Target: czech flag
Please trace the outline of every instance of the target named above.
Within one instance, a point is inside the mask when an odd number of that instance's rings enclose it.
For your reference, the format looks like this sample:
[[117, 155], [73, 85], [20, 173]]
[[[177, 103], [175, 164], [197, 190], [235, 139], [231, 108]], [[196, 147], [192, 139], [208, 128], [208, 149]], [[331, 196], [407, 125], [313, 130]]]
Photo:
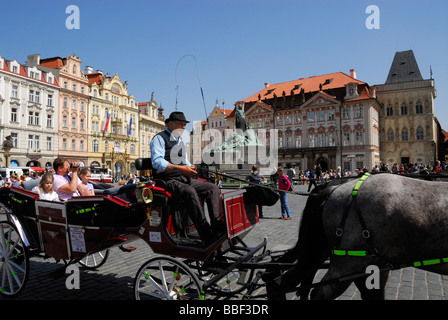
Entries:
[[110, 121], [111, 113], [110, 115], [107, 111], [106, 113], [106, 119], [103, 129], [103, 131], [107, 131], [108, 126]]

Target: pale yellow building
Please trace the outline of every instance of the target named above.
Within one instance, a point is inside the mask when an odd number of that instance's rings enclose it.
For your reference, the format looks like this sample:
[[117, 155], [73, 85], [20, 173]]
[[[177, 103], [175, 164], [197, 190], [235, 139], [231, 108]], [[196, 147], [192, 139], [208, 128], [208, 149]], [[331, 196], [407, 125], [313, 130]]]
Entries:
[[139, 110], [133, 95], [128, 95], [127, 82], [122, 82], [117, 74], [113, 76], [104, 75], [101, 71], [94, 72], [90, 67], [87, 67], [86, 74], [89, 80], [90, 88], [90, 103], [89, 105], [90, 115], [89, 119], [88, 160], [90, 166], [99, 166], [111, 169], [114, 176], [119, 178], [123, 175], [136, 173], [135, 165], [135, 161], [139, 156]]
[[140, 133], [139, 148], [141, 157], [146, 158], [152, 157], [151, 156], [150, 144], [153, 137], [158, 133], [166, 129], [165, 121], [165, 117], [164, 110], [161, 106], [159, 107], [157, 103], [154, 99], [154, 93], [152, 93], [151, 98], [149, 102], [138, 103], [138, 107], [140, 111], [139, 118]]

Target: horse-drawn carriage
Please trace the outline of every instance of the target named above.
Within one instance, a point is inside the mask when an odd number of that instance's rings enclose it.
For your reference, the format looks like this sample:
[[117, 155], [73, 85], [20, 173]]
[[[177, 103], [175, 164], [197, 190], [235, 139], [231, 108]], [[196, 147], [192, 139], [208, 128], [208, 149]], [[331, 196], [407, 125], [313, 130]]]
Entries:
[[[95, 196], [75, 197], [63, 202], [40, 200], [38, 194], [31, 192], [31, 186], [15, 187], [5, 187], [0, 190], [0, 208], [6, 218], [0, 225], [0, 294], [12, 296], [21, 292], [25, 286], [29, 275], [29, 258], [34, 257], [51, 257], [58, 261], [63, 261], [67, 264], [82, 262], [114, 246], [122, 246], [127, 242], [136, 238], [143, 239], [150, 247], [154, 253], [164, 255], [151, 259], [142, 265], [135, 278], [135, 298], [184, 299], [202, 299], [206, 291], [211, 289], [218, 292], [230, 294], [246, 288], [253, 277], [253, 268], [247, 269], [244, 265], [252, 262], [255, 254], [266, 247], [265, 241], [253, 248], [248, 248], [243, 241], [244, 236], [259, 222], [257, 205], [250, 200], [245, 190], [239, 190], [223, 193], [220, 199], [221, 213], [227, 227], [227, 233], [209, 245], [200, 240], [192, 225], [185, 223], [184, 204], [174, 200], [171, 194], [151, 181], [107, 189], [96, 189]], [[136, 160], [137, 169], [143, 170], [148, 161]]]
[[[135, 238], [143, 239], [158, 256], [150, 259], [139, 268], [134, 280], [135, 299], [204, 299], [209, 291], [230, 295], [246, 290], [244, 297], [249, 298], [261, 279], [265, 282], [268, 299], [282, 299], [287, 292], [295, 292], [303, 298], [309, 298], [310, 288], [317, 287], [311, 297], [319, 299], [336, 298], [354, 281], [364, 298], [384, 298], [384, 286], [390, 270], [410, 266], [418, 267], [446, 274], [448, 258], [448, 228], [446, 183], [423, 181], [390, 174], [367, 175], [355, 180], [340, 180], [316, 187], [309, 196], [302, 218], [297, 245], [278, 255], [266, 249], [266, 239], [254, 247], [248, 247], [242, 239], [259, 222], [257, 204], [245, 189], [222, 193], [220, 200], [222, 217], [226, 223], [227, 233], [207, 246], [197, 236], [192, 225], [183, 223], [185, 206], [177, 201], [160, 185], [150, 181], [108, 189], [97, 190], [96, 196], [73, 198], [65, 202], [51, 202], [38, 199], [38, 195], [24, 188], [1, 188], [0, 193], [0, 207], [7, 219], [0, 223], [0, 293], [4, 295], [17, 295], [24, 287], [29, 275], [29, 258], [36, 256], [52, 257], [67, 263], [76, 263], [114, 246], [119, 246]], [[379, 289], [366, 288], [367, 266], [377, 266], [381, 276]], [[323, 268], [330, 268], [320, 283], [313, 283], [316, 271]], [[138, 170], [147, 169], [148, 162], [141, 159], [135, 162]], [[261, 188], [256, 192], [258, 200], [267, 198], [260, 195]]]

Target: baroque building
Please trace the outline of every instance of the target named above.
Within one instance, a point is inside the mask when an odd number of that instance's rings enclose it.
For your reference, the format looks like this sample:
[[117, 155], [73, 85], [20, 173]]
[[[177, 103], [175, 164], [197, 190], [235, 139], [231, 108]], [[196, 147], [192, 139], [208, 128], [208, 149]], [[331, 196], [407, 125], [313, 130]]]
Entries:
[[116, 177], [129, 174], [136, 173], [135, 165], [135, 161], [139, 156], [139, 110], [133, 95], [128, 95], [127, 81], [122, 82], [117, 74], [113, 76], [104, 75], [101, 71], [93, 72], [92, 67], [86, 67], [86, 75], [88, 79], [90, 87], [90, 100], [89, 107], [90, 113], [88, 127], [88, 162], [90, 166], [99, 166], [112, 169], [112, 174]]
[[[59, 87], [56, 75], [50, 70], [43, 70], [39, 65], [37, 56], [29, 56], [26, 65], [21, 64], [16, 60], [8, 60], [0, 57], [0, 138], [3, 143], [6, 137], [10, 137], [13, 145], [10, 151], [9, 166], [23, 166], [51, 167], [54, 159], [58, 156], [58, 119]], [[6, 166], [4, 157], [0, 157], [0, 166]]]
[[[51, 70], [57, 75], [60, 87], [59, 102], [59, 121], [57, 125], [59, 134], [59, 157], [65, 158], [70, 162], [74, 161], [79, 162], [81, 166], [88, 166], [87, 149], [87, 127], [89, 96], [89, 87], [88, 80], [81, 69], [81, 59], [73, 54], [65, 58], [56, 57], [43, 59], [40, 59], [39, 65], [44, 69]], [[34, 58], [39, 59], [36, 54]]]
[[164, 110], [161, 106], [159, 107], [157, 103], [154, 99], [154, 92], [151, 95], [151, 100], [148, 102], [138, 103], [139, 113], [140, 139], [139, 150], [140, 148], [140, 156], [144, 158], [150, 158], [151, 156], [150, 143], [153, 137], [158, 133], [165, 129], [165, 117]]
[[275, 84], [265, 83], [265, 88], [245, 99], [235, 103], [236, 107], [228, 119], [231, 123], [229, 127], [234, 128], [235, 112], [238, 107], [243, 107], [248, 127], [259, 132], [266, 132], [266, 139], [259, 136], [259, 140], [270, 145], [270, 129], [278, 129], [278, 166], [295, 166], [296, 170], [306, 170], [319, 163], [324, 170], [336, 169], [339, 165], [342, 169], [353, 170], [365, 167], [369, 169], [380, 163], [379, 148], [379, 113], [382, 107], [375, 98], [374, 90], [365, 82], [356, 79], [356, 71], [352, 69], [350, 76], [341, 72], [316, 76]]
[[434, 99], [437, 97], [433, 79], [423, 79], [412, 50], [396, 52], [385, 84], [375, 86], [378, 101], [382, 104], [383, 108], [380, 113], [380, 125], [381, 129], [380, 140], [380, 153], [382, 162], [391, 166], [397, 163], [397, 165], [415, 163], [423, 164], [432, 163], [438, 158], [438, 122], [434, 114]]

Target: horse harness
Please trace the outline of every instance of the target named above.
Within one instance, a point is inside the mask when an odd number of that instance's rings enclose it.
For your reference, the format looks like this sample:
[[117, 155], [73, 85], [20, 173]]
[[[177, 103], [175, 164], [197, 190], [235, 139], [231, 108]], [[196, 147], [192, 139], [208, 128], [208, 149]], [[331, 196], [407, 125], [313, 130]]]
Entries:
[[[360, 211], [357, 196], [360, 188], [363, 183], [371, 174], [365, 173], [359, 180], [354, 187], [351, 194], [351, 203], [345, 210], [340, 224], [336, 231], [337, 240], [335, 247], [331, 252], [334, 256], [355, 256], [357, 257], [374, 256], [382, 258], [378, 251], [374, 246], [372, 238]], [[366, 250], [353, 250], [341, 249], [340, 246], [344, 229], [345, 222], [352, 205], [352, 203], [355, 207], [355, 211], [362, 227], [362, 235], [366, 240], [370, 248]], [[448, 263], [448, 257], [443, 257], [434, 259], [415, 261], [404, 264], [396, 265], [392, 263], [385, 261], [387, 266], [388, 267], [382, 270], [389, 270], [400, 269], [406, 267], [421, 267], [439, 264]]]
[[[378, 255], [378, 250], [374, 247], [370, 232], [368, 230], [364, 219], [359, 208], [358, 199], [357, 195], [360, 188], [363, 183], [371, 174], [365, 173], [358, 181], [354, 187], [351, 194], [351, 203], [346, 208], [339, 226], [336, 231], [337, 240], [336, 241], [335, 249], [331, 250], [333, 255], [342, 256], [357, 256]], [[370, 248], [367, 250], [346, 250], [340, 249], [340, 244], [342, 240], [342, 236], [344, 232], [344, 228], [347, 217], [352, 205], [354, 205], [356, 213], [362, 228], [362, 235], [366, 240]]]

